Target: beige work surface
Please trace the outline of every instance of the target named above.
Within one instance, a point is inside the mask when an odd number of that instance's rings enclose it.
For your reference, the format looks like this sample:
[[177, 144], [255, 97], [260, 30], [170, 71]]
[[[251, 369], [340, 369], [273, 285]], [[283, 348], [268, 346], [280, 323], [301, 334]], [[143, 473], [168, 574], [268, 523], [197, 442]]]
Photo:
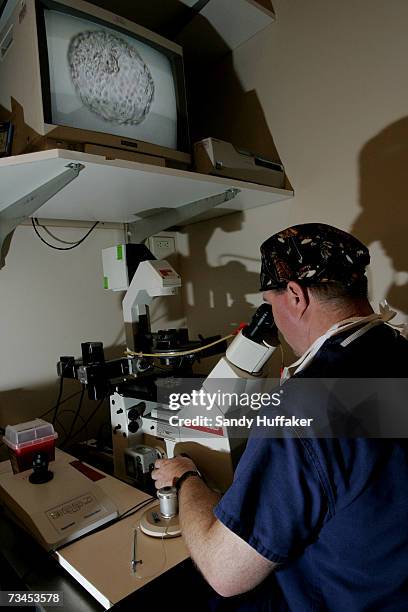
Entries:
[[57, 553], [59, 562], [76, 579], [106, 608], [110, 607], [143, 586], [186, 558], [188, 554], [181, 538], [176, 538], [164, 540], [151, 538], [138, 531], [137, 548], [137, 559], [142, 559], [143, 563], [139, 565], [135, 574], [131, 570], [132, 547], [134, 530], [137, 526], [141, 515], [145, 510], [121, 521], [102, 531], [88, 536], [84, 539], [76, 542]]
[[[56, 553], [57, 561], [87, 590], [107, 609], [133, 592], [139, 589], [188, 557], [188, 553], [181, 537], [163, 540], [149, 537], [138, 530], [136, 557], [144, 562], [137, 566], [136, 574], [132, 573], [131, 564], [133, 549], [133, 535], [146, 508], [158, 504], [157, 499], [133, 515], [68, 545]], [[146, 494], [109, 475], [96, 482], [116, 505], [120, 515], [150, 497]], [[64, 456], [68, 462], [76, 458], [56, 449], [56, 456], [59, 460]], [[10, 463], [7, 461], [0, 464], [0, 473], [11, 470]]]

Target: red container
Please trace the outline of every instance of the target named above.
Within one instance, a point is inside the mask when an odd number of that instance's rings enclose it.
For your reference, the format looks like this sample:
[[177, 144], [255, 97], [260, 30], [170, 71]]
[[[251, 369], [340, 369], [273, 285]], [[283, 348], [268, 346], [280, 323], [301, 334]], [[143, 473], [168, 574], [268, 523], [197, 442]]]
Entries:
[[55, 439], [59, 436], [54, 431], [53, 425], [41, 419], [36, 419], [31, 421], [12, 426], [7, 426], [3, 440], [8, 447], [10, 460], [14, 474], [15, 473], [21, 472], [32, 468], [33, 459], [36, 454], [40, 452], [47, 452], [49, 462], [55, 460]]

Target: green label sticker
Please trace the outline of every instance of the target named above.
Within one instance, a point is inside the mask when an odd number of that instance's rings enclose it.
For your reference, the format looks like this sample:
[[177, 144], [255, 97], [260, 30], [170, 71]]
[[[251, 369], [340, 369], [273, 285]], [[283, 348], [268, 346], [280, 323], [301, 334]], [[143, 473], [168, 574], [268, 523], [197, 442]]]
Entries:
[[104, 281], [103, 283], [104, 289], [109, 289], [109, 281], [107, 276], [104, 276]]
[[117, 260], [122, 260], [123, 258], [123, 247], [122, 245], [118, 245], [117, 248]]

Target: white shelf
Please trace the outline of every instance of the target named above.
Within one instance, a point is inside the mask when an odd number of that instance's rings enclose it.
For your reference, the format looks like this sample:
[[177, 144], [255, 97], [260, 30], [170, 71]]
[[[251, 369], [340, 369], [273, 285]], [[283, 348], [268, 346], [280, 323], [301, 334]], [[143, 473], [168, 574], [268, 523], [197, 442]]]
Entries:
[[232, 200], [202, 215], [200, 219], [218, 216], [229, 213], [267, 205], [293, 197], [292, 191], [190, 172], [120, 160], [107, 160], [101, 156], [56, 149], [0, 159], [0, 212], [27, 194], [63, 172], [69, 163], [78, 162], [85, 166], [77, 178], [67, 185], [37, 210], [33, 216], [46, 219], [116, 222], [122, 223], [136, 221], [160, 209], [176, 208], [200, 199], [220, 194], [231, 188], [239, 189], [240, 193]]

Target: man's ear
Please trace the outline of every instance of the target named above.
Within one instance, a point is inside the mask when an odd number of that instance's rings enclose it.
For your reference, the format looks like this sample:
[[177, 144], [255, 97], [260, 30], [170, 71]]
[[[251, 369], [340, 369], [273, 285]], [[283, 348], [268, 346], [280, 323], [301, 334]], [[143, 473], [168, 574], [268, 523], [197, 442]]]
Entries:
[[287, 285], [287, 296], [290, 303], [297, 315], [299, 319], [302, 317], [310, 303], [309, 295], [307, 289], [303, 287], [294, 281], [289, 281]]

